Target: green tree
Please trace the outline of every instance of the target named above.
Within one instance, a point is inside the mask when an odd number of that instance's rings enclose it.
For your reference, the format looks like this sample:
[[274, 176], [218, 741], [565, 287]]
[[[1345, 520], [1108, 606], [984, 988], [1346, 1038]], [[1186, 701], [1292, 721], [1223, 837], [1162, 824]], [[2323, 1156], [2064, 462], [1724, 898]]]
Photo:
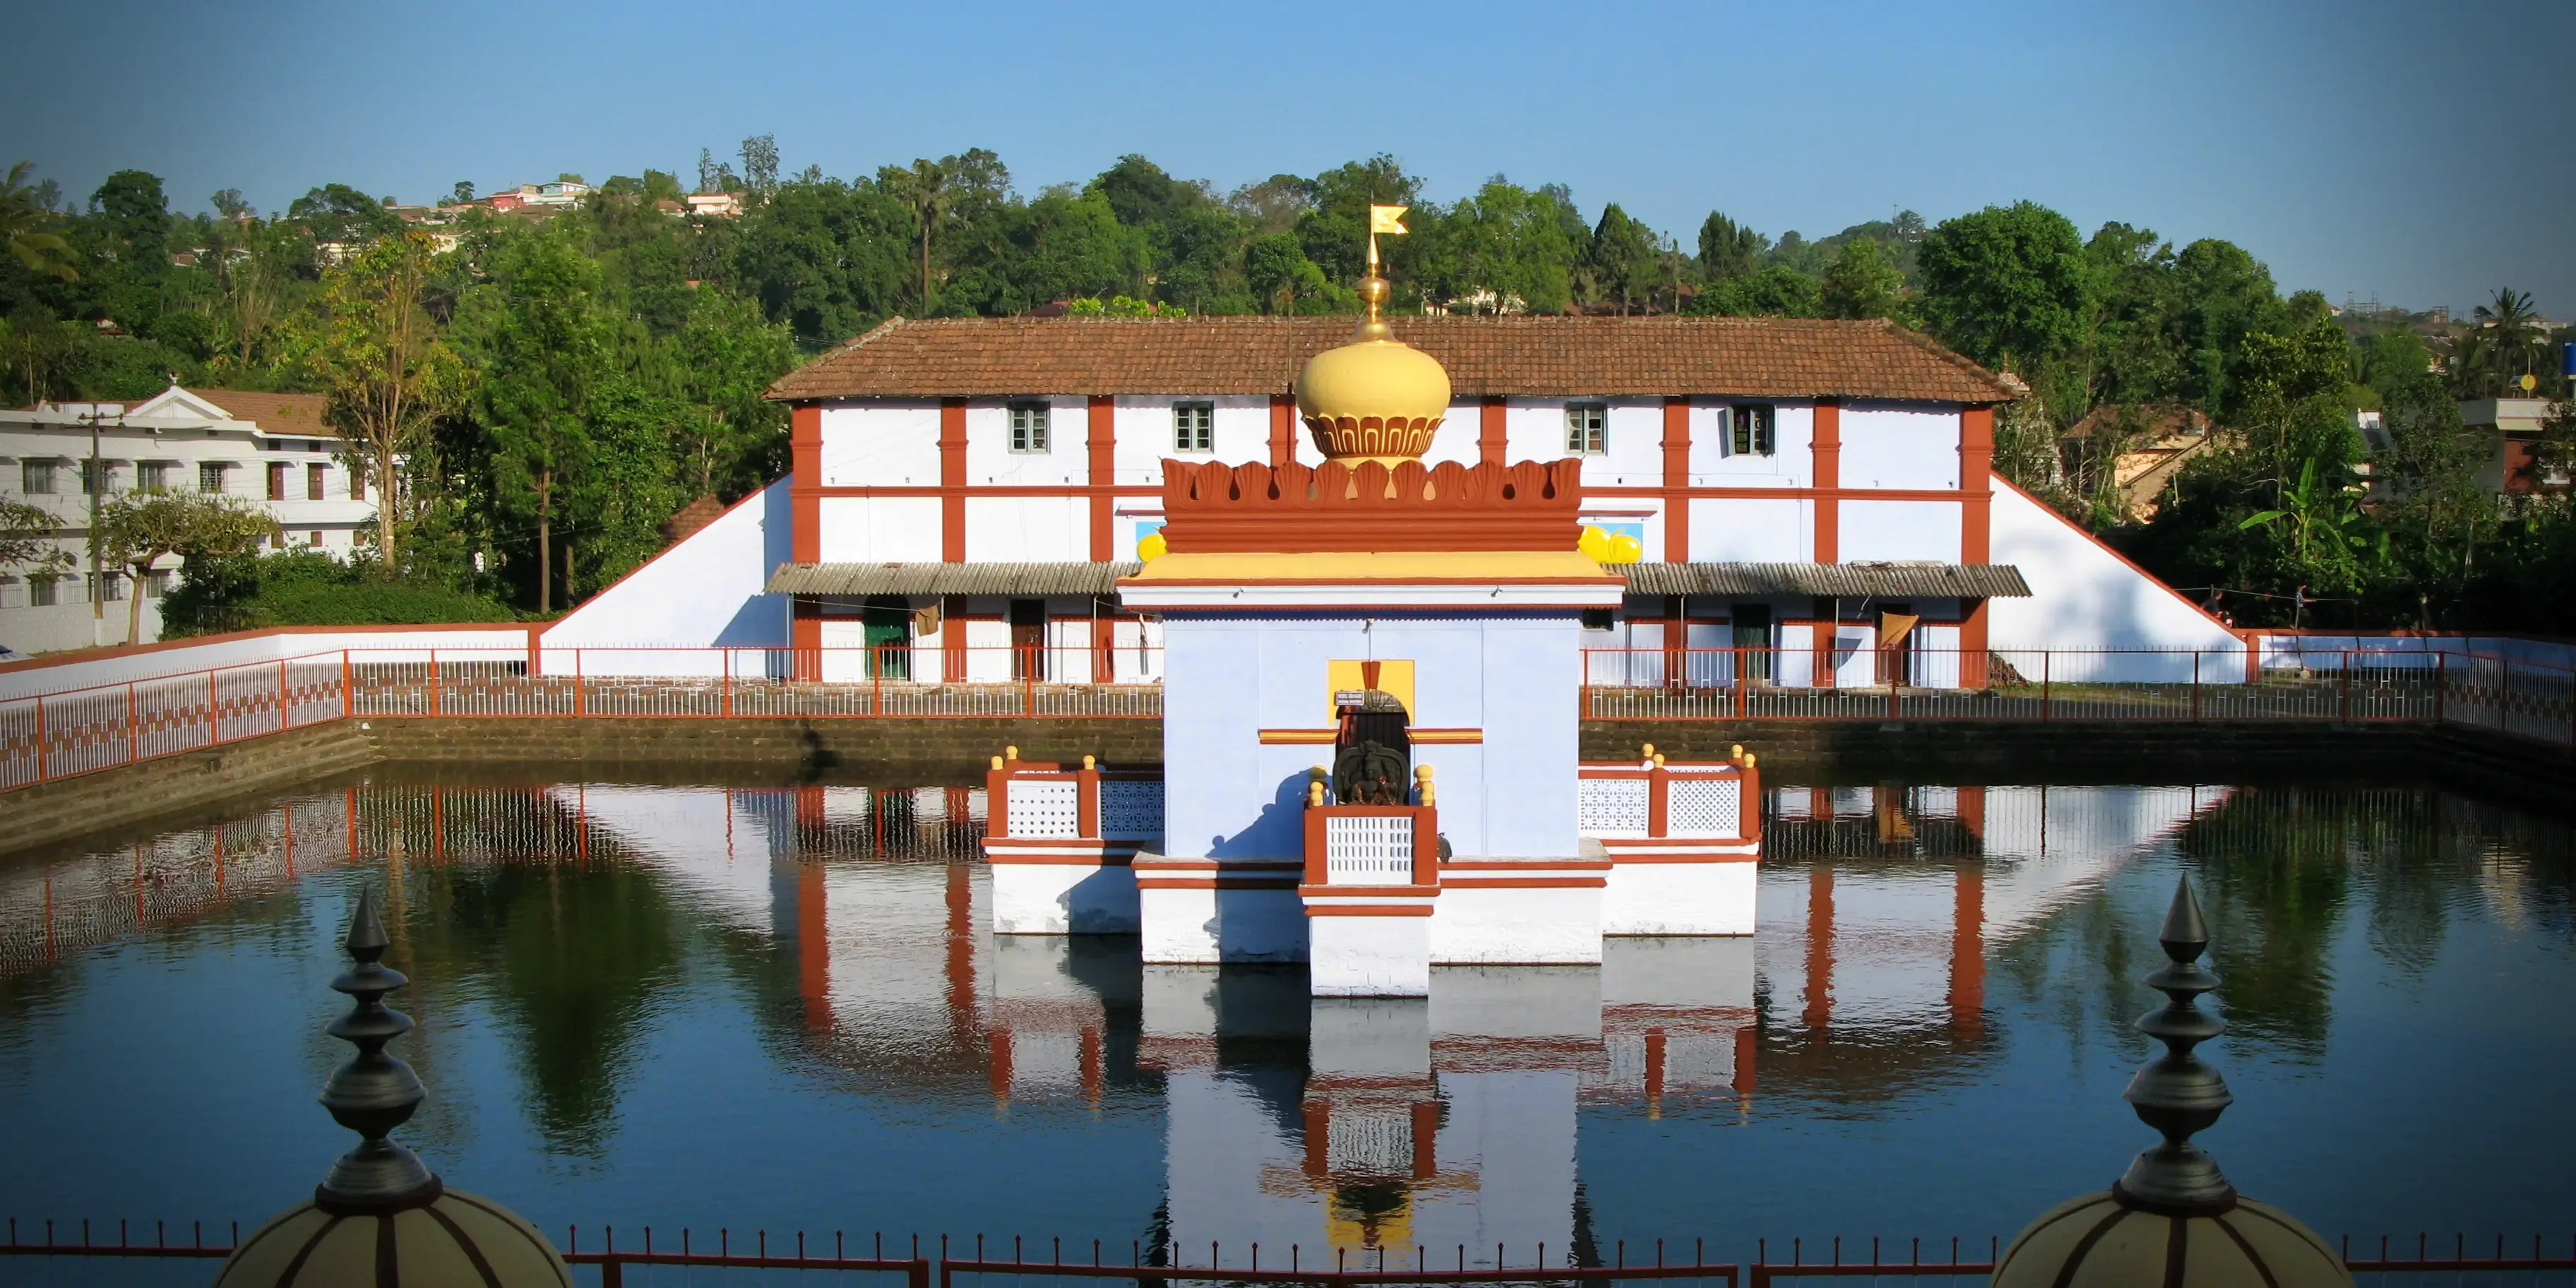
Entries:
[[73, 566], [72, 556], [53, 542], [59, 521], [53, 513], [39, 506], [16, 500], [0, 500], [0, 570], [14, 570], [36, 576], [58, 575]]
[[0, 179], [0, 242], [5, 242], [16, 261], [28, 272], [71, 282], [79, 276], [73, 263], [76, 253], [65, 237], [49, 229], [56, 217], [49, 204], [39, 200], [38, 190], [26, 182], [34, 163], [24, 160], [14, 163]]
[[101, 564], [130, 570], [136, 586], [129, 600], [128, 641], [139, 640], [142, 587], [159, 559], [177, 554], [190, 565], [248, 554], [276, 531], [277, 523], [255, 504], [238, 496], [201, 493], [147, 492], [109, 499], [99, 507], [93, 537]]
[[2519, 378], [2538, 371], [2536, 352], [2548, 337], [2537, 317], [2530, 294], [2500, 287], [2490, 302], [2475, 306], [2472, 315], [2477, 324], [2478, 351], [2485, 361], [2464, 365], [2462, 395], [2499, 397], [2520, 394]]
[[403, 232], [402, 221], [379, 201], [345, 184], [329, 183], [310, 190], [290, 203], [284, 218], [315, 241], [357, 246]]
[[132, 334], [152, 336], [162, 313], [162, 285], [170, 270], [170, 217], [159, 177], [134, 169], [111, 173], [89, 199], [93, 217], [85, 223], [100, 270], [95, 274], [98, 307]]
[[1748, 227], [1740, 226], [1720, 212], [1712, 211], [1703, 222], [1698, 235], [1699, 266], [1704, 282], [1715, 283], [1748, 276], [1755, 271], [1758, 259], [1768, 248], [1768, 239]]
[[1298, 299], [1314, 297], [1325, 290], [1327, 283], [1321, 268], [1307, 258], [1297, 237], [1284, 232], [1255, 237], [1245, 247], [1244, 274], [1264, 312], [1278, 311], [1294, 317]]
[[465, 366], [441, 338], [427, 308], [439, 273], [434, 243], [427, 233], [415, 231], [378, 241], [323, 277], [319, 314], [307, 320], [296, 341], [302, 367], [329, 391], [329, 416], [352, 452], [350, 463], [375, 487], [377, 560], [398, 576], [404, 567], [398, 537], [417, 500], [403, 473], [407, 461], [434, 471], [433, 462], [410, 461], [431, 422], [462, 399], [468, 383]]
[[[784, 418], [783, 409], [763, 398], [767, 386], [794, 367], [798, 356], [788, 328], [769, 323], [752, 303], [712, 290], [702, 293], [678, 339], [677, 357], [685, 396], [696, 414], [682, 418], [680, 428], [698, 494], [717, 493], [720, 481], [728, 492], [750, 490], [765, 481], [765, 471], [774, 464]], [[756, 474], [741, 478], [736, 471], [748, 465]]]
[[1878, 241], [1863, 236], [1846, 241], [1833, 264], [1826, 270], [1820, 285], [1820, 305], [1826, 316], [1847, 319], [1887, 318], [1896, 316], [1904, 305], [1902, 274], [1887, 261]]
[[1818, 279], [1777, 264], [1766, 265], [1746, 276], [1722, 280], [1703, 289], [1687, 305], [1685, 313], [1703, 316], [1768, 316], [1812, 318], [1822, 316], [1821, 285]]
[[568, 232], [542, 227], [505, 240], [492, 265], [492, 280], [467, 301], [474, 311], [467, 326], [479, 370], [474, 399], [475, 414], [491, 436], [506, 504], [533, 507], [537, 611], [554, 608], [555, 568], [554, 523], [566, 474], [580, 470], [590, 458], [589, 416], [593, 397], [607, 373], [608, 330], [596, 306], [598, 266], [581, 254]]
[[2054, 211], [2025, 200], [2010, 207], [1992, 207], [1944, 221], [1926, 236], [1922, 252], [1926, 310], [1937, 335], [1969, 358], [1991, 367], [2027, 370], [2071, 355], [2083, 340], [2090, 285], [2083, 244], [2073, 225]]
[[1628, 216], [1618, 204], [1607, 204], [1594, 229], [1585, 259], [1600, 299], [1616, 303], [1623, 315], [1643, 308], [1660, 278], [1657, 239], [1650, 228]]

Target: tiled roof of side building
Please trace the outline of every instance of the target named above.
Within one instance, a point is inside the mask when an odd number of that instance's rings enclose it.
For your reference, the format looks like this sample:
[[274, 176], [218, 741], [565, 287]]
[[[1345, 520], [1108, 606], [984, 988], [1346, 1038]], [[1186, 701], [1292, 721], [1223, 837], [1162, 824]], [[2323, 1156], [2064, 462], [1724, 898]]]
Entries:
[[273, 393], [220, 389], [190, 388], [187, 392], [218, 407], [237, 420], [255, 422], [261, 432], [283, 435], [314, 436], [336, 436], [338, 432], [325, 421], [327, 398], [321, 394]]
[[[2020, 397], [2020, 385], [1888, 322], [1760, 318], [1454, 318], [1390, 318], [1397, 337], [1443, 362], [1459, 399], [1489, 396], [1635, 396], [1838, 397], [1992, 405]], [[1225, 317], [1178, 320], [1034, 319], [893, 319], [807, 363], [770, 386], [772, 400], [801, 401], [848, 397], [985, 397], [1036, 394], [1153, 395], [1286, 393], [1309, 357], [1347, 341], [1354, 319], [1329, 316], [1308, 318]]]

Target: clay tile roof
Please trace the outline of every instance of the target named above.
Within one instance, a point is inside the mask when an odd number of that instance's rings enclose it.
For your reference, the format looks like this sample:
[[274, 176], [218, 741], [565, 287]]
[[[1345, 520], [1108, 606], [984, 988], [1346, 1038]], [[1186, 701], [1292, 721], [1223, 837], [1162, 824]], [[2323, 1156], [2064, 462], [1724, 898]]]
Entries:
[[190, 388], [186, 392], [218, 407], [236, 420], [255, 422], [261, 432], [279, 435], [312, 436], [337, 436], [337, 431], [324, 420], [327, 403], [324, 395]]
[[[1399, 318], [1391, 319], [1398, 337], [1442, 361], [1460, 399], [1488, 396], [1661, 396], [1836, 397], [1993, 404], [2019, 397], [2018, 385], [1890, 322], [1763, 318], [1607, 317]], [[890, 320], [777, 380], [767, 395], [782, 402], [854, 397], [988, 397], [1037, 394], [1156, 395], [1285, 393], [1309, 356], [1348, 340], [1352, 318], [1219, 317], [1182, 320], [1035, 318]]]

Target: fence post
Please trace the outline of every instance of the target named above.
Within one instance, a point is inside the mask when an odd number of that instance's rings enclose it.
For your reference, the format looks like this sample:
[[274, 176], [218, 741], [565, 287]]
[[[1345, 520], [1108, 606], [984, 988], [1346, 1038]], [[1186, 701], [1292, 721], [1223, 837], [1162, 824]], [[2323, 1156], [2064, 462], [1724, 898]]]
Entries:
[[2437, 649], [2434, 653], [2436, 664], [2436, 679], [2434, 695], [2433, 720], [2437, 725], [2445, 721], [2446, 673], [2447, 651]]
[[1890, 720], [1900, 719], [1901, 677], [1895, 672], [1892, 656], [1888, 658], [1889, 665], [1889, 709], [1888, 713]]
[[2195, 722], [2201, 720], [2201, 652], [2195, 648], [2193, 655], [2192, 685], [2190, 697], [2190, 719]]
[[354, 694], [353, 671], [349, 650], [344, 648], [342, 652], [343, 712], [344, 718], [354, 715]]
[[576, 647], [572, 650], [575, 669], [573, 683], [574, 714], [578, 717], [586, 714], [583, 678], [583, 648]]
[[209, 747], [220, 742], [220, 725], [218, 671], [209, 668], [208, 674], [208, 705]]
[[728, 648], [719, 651], [721, 672], [720, 683], [721, 689], [720, 710], [723, 715], [729, 717], [733, 714], [732, 685], [735, 651]]
[[281, 733], [290, 727], [288, 700], [288, 663], [282, 659], [278, 668], [278, 705]]
[[2339, 655], [2340, 669], [2340, 689], [2339, 696], [2340, 720], [2348, 722], [2352, 719], [2351, 702], [2351, 674], [2353, 663], [2352, 653], [2347, 649]]
[[888, 648], [881, 648], [874, 657], [871, 669], [871, 702], [870, 715], [879, 716], [884, 715], [882, 692], [883, 673], [892, 650]]
[[2510, 704], [2512, 699], [2510, 661], [2509, 655], [2501, 655], [2500, 660], [2500, 676], [2496, 726], [2499, 731], [2509, 731]]
[[437, 659], [434, 648], [429, 651], [428, 664], [429, 686], [429, 714], [434, 717], [440, 715], [440, 683]]
[[1748, 662], [1748, 651], [1740, 645], [1732, 648], [1735, 686], [1737, 695], [1736, 715], [1739, 720], [1749, 718], [1749, 690], [1750, 678], [1747, 672]]
[[36, 762], [39, 781], [47, 780], [46, 725], [43, 695], [39, 694], [35, 700], [35, 740]]
[[2040, 720], [2045, 721], [2051, 719], [2052, 689], [2052, 669], [2053, 651], [2043, 651], [2043, 690]]
[[1032, 717], [1036, 714], [1034, 708], [1034, 680], [1035, 670], [1039, 660], [1035, 655], [1035, 650], [1023, 650], [1022, 655], [1023, 715]]
[[128, 692], [128, 709], [127, 714], [129, 737], [128, 763], [136, 763], [140, 761], [139, 746], [139, 716], [136, 686], [135, 682], [129, 681], [127, 686]]

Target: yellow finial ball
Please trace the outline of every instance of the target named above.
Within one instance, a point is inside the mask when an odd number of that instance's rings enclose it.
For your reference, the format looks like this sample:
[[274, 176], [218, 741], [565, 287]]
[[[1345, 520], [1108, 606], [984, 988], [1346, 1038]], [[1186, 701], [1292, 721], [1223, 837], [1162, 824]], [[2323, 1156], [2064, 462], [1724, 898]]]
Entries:
[[1596, 525], [1587, 525], [1582, 529], [1578, 542], [1578, 550], [1585, 556], [1597, 562], [1607, 562], [1611, 552], [1611, 536], [1606, 530]]
[[1607, 556], [1600, 561], [1609, 564], [1632, 564], [1640, 561], [1643, 553], [1642, 542], [1637, 536], [1622, 533], [1609, 536]]
[[1150, 562], [1169, 553], [1168, 541], [1160, 529], [1147, 534], [1138, 541], [1136, 549], [1138, 559], [1142, 562]]

